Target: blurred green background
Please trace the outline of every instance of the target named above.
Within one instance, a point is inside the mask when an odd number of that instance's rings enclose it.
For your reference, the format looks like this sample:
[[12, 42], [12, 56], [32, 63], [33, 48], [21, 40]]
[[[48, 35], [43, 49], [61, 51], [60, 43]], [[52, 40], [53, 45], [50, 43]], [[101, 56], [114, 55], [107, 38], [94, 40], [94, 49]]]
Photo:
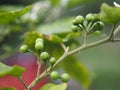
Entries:
[[[0, 11], [7, 11], [20, 9], [27, 5], [32, 4], [34, 3], [35, 5], [30, 12], [29, 12], [23, 16], [7, 24], [0, 24], [0, 56], [1, 60], [9, 56], [17, 51], [19, 46], [23, 41], [23, 36], [25, 32], [30, 31], [36, 31], [44, 34], [48, 34], [66, 32], [71, 31], [71, 29], [72, 21], [75, 16], [80, 14], [84, 16], [89, 13], [99, 13], [100, 11], [100, 7], [103, 2], [105, 2], [113, 6], [113, 2], [116, 2], [120, 4], [120, 0], [0, 0]], [[119, 83], [120, 85], [120, 53], [120, 42], [115, 42], [117, 43], [108, 43], [92, 48], [86, 50], [81, 53], [79, 53], [76, 55], [79, 61], [87, 67], [92, 73], [91, 73], [93, 77], [92, 85], [90, 86], [90, 90], [120, 90]], [[104, 34], [98, 35], [94, 35], [89, 37], [90, 41], [98, 40], [106, 36], [111, 28], [113, 26], [107, 25], [103, 31], [101, 32]], [[74, 86], [75, 85], [75, 89], [74, 90], [79, 90], [78, 88], [80, 88], [78, 84], [77, 84], [73, 84], [78, 81], [74, 81], [71, 83], [71, 81], [69, 87], [70, 88], [71, 84], [72, 84], [73, 88]], [[67, 90], [73, 90], [72, 88]], [[12, 49], [15, 48], [14, 50]]]

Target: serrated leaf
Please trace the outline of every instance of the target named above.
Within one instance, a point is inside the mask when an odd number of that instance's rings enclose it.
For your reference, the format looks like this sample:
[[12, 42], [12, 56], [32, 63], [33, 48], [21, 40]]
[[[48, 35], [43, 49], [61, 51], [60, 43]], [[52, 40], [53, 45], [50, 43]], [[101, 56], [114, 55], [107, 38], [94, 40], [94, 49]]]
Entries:
[[56, 85], [56, 84], [49, 83], [45, 85], [39, 90], [66, 90], [67, 86], [67, 84], [65, 83]]
[[75, 57], [71, 56], [69, 57], [68, 58], [64, 60], [62, 64], [64, 69], [67, 73], [81, 84], [82, 84], [82, 85], [84, 89], [88, 89], [91, 82], [90, 73], [86, 67], [77, 60], [76, 61]]
[[12, 88], [0, 88], [0, 90], [16, 90], [18, 89]]
[[16, 65], [14, 66], [8, 66], [0, 62], [0, 77], [2, 77], [6, 75], [10, 75], [18, 77], [22, 75], [21, 74], [25, 71], [25, 69], [21, 67]]
[[14, 11], [4, 12], [0, 12], [0, 24], [6, 24], [15, 19], [19, 17], [29, 11], [32, 7], [32, 5], [28, 6], [22, 9], [23, 10]]
[[103, 3], [101, 7], [100, 17], [103, 22], [105, 22], [115, 24], [120, 21], [120, 8], [111, 6], [107, 5], [109, 4]]

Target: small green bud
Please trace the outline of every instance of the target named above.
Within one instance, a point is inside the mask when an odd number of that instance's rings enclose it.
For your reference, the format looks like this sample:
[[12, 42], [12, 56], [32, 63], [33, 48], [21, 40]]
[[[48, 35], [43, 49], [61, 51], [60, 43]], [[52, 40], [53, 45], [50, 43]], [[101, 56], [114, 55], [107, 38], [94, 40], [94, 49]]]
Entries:
[[57, 71], [52, 71], [50, 75], [50, 78], [54, 80], [58, 79], [59, 77], [59, 75]]
[[40, 42], [44, 43], [44, 40], [41, 38], [37, 38], [35, 42], [35, 43]]
[[22, 45], [20, 48], [20, 52], [24, 53], [28, 52], [28, 46], [26, 45]]
[[44, 46], [42, 42], [39, 42], [35, 43], [35, 49], [37, 50], [41, 50], [45, 47]]
[[53, 57], [51, 57], [49, 61], [51, 65], [52, 64], [53, 65], [56, 61], [57, 60]]
[[74, 25], [78, 24], [82, 24], [84, 21], [84, 17], [80, 15], [78, 16], [77, 16], [73, 22]]
[[49, 58], [49, 54], [46, 52], [42, 52], [40, 56], [40, 59], [43, 60], [47, 60]]
[[79, 27], [74, 25], [72, 25], [72, 30], [73, 32], [77, 32], [79, 29]]
[[69, 75], [67, 73], [63, 73], [65, 74], [62, 74], [61, 79], [63, 82], [68, 82], [69, 80]]
[[89, 22], [90, 21], [94, 21], [95, 19], [94, 15], [91, 13], [90, 13], [86, 15], [85, 19]]

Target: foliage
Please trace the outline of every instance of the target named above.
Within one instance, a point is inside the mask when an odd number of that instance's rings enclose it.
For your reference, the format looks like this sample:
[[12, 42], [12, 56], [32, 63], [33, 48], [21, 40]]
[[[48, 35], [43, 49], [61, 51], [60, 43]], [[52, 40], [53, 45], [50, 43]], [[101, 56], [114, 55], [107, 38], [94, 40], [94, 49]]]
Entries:
[[0, 77], [2, 77], [6, 75], [12, 75], [18, 77], [20, 77], [25, 70], [24, 68], [17, 66], [13, 66], [13, 67], [5, 65], [4, 64], [0, 62]]
[[[110, 6], [105, 3], [103, 3], [101, 7], [101, 12], [96, 14], [92, 13], [87, 14], [89, 15], [84, 16], [80, 15], [76, 17], [73, 21], [72, 27], [73, 33], [70, 29], [72, 28], [69, 28], [71, 25], [73, 17], [69, 19], [64, 19], [56, 22], [52, 24], [49, 23], [49, 17], [46, 16], [47, 19], [41, 20], [41, 23], [43, 23], [47, 20], [48, 20], [48, 24], [46, 25], [40, 25], [39, 27], [38, 22], [31, 21], [33, 20], [31, 19], [27, 20], [23, 20], [24, 18], [20, 16], [26, 13], [31, 10], [32, 13], [32, 11], [34, 6], [30, 5], [21, 10], [17, 11], [3, 12], [0, 13], [0, 22], [3, 27], [6, 25], [11, 23], [16, 24], [18, 18], [20, 19], [19, 24], [22, 26], [26, 25], [26, 29], [30, 30], [33, 29], [37, 29], [36, 31], [28, 32], [25, 34], [24, 41], [23, 43], [25, 47], [21, 47], [21, 51], [24, 53], [30, 53], [34, 54], [37, 58], [38, 69], [36, 78], [27, 86], [21, 77], [23, 72], [25, 69], [22, 68], [18, 66], [8, 66], [1, 63], [0, 64], [1, 69], [0, 70], [0, 77], [2, 77], [6, 75], [12, 75], [18, 77], [21, 82], [24, 86], [26, 90], [30, 90], [31, 89], [43, 78], [50, 75], [52, 73], [53, 69], [62, 69], [66, 72], [74, 79], [79, 82], [85, 90], [89, 89], [90, 86], [92, 81], [91, 72], [77, 59], [75, 54], [89, 48], [94, 47], [101, 44], [109, 42], [116, 42], [120, 41], [118, 37], [118, 39], [114, 37], [118, 31], [117, 27], [119, 27], [120, 16], [118, 12], [120, 8]], [[88, 38], [88, 36], [92, 36], [94, 32], [101, 32], [101, 31], [104, 27], [104, 22], [106, 26], [107, 23], [111, 23], [113, 24], [113, 28], [107, 37], [104, 37], [104, 38], [97, 41], [94, 41], [94, 39], [91, 43]], [[62, 90], [66, 90], [67, 86], [67, 84], [66, 83], [60, 84], [55, 84], [49, 83], [45, 85], [39, 90], [47, 90], [45, 89], [52, 90], [58, 90], [56, 89]], [[75, 2], [71, 0], [68, 0], [68, 2], [66, 5], [66, 7], [62, 7], [62, 9], [65, 8], [73, 7], [74, 5], [78, 5], [78, 1]], [[61, 2], [62, 1], [57, 2], [54, 0], [49, 0], [54, 7], [58, 6]], [[45, 71], [41, 73], [40, 71], [41, 65], [45, 65]], [[5, 33], [0, 40], [2, 42], [4, 42], [5, 38], [8, 33], [7, 34]], [[54, 63], [51, 64], [50, 60], [53, 56], [55, 59]], [[38, 44], [37, 39], [41, 39]], [[62, 78], [57, 76], [57, 80]], [[86, 1], [84, 2], [89, 2], [88, 0], [84, 0]], [[44, 29], [45, 30], [41, 31], [41, 26], [43, 30]], [[41, 34], [45, 32], [47, 33], [45, 34]], [[85, 1], [80, 1], [82, 3]], [[42, 18], [44, 15], [40, 17]], [[62, 22], [62, 26], [60, 26], [61, 24]], [[59, 66], [59, 65], [63, 67], [59, 67]], [[4, 28], [1, 29], [4, 30]], [[67, 81], [69, 80], [64, 80]], [[5, 90], [7, 89], [2, 89]]]
[[59, 90], [57, 89], [62, 90], [66, 90], [67, 86], [66, 83], [61, 84], [57, 85], [50, 83], [47, 84], [40, 89], [41, 90]]
[[[100, 17], [104, 22], [116, 24], [117, 23], [120, 21], [120, 11], [119, 13], [120, 9], [119, 7], [114, 7], [107, 5], [109, 4], [103, 3], [101, 7]], [[111, 11], [113, 12], [110, 12]]]

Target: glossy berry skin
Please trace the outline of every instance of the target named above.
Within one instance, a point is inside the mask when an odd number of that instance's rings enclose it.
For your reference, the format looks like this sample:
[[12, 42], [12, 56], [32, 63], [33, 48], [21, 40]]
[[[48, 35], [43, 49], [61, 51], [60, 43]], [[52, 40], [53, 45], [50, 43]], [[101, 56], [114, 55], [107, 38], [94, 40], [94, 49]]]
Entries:
[[63, 82], [68, 82], [69, 80], [69, 75], [67, 73], [63, 73], [65, 74], [62, 74], [61, 79]]
[[95, 18], [93, 14], [92, 13], [88, 13], [90, 14], [87, 14], [85, 18], [88, 22], [96, 20], [95, 19]]
[[26, 45], [22, 45], [20, 48], [20, 52], [24, 53], [28, 52], [28, 46]]
[[42, 52], [40, 56], [40, 59], [43, 60], [47, 60], [49, 58], [49, 54], [46, 52]]
[[50, 78], [54, 80], [57, 80], [59, 77], [59, 75], [57, 71], [52, 71], [50, 75]]
[[84, 21], [84, 17], [80, 15], [78, 16], [77, 16], [73, 22], [74, 25], [78, 24], [82, 24]]
[[51, 65], [52, 64], [53, 65], [56, 61], [57, 60], [53, 57], [51, 57], [49, 61]]
[[41, 38], [37, 38], [35, 42], [35, 43], [40, 42], [44, 43], [44, 40]]
[[38, 50], [42, 50], [44, 47], [43, 43], [39, 41], [40, 42], [35, 43], [35, 49]]

